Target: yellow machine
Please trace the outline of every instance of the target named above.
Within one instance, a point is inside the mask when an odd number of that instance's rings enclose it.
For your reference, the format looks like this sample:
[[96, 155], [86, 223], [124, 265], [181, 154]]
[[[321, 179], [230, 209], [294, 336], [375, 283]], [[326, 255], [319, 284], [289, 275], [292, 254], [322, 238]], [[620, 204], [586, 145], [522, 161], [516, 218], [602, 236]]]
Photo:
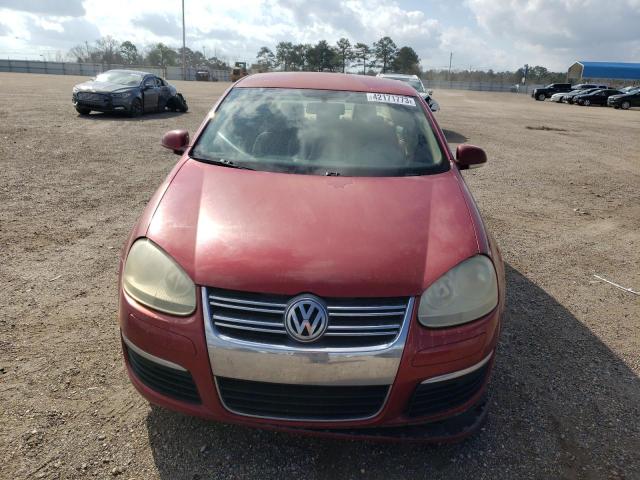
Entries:
[[235, 62], [235, 66], [232, 70], [231, 81], [235, 82], [241, 78], [248, 75], [246, 62]]

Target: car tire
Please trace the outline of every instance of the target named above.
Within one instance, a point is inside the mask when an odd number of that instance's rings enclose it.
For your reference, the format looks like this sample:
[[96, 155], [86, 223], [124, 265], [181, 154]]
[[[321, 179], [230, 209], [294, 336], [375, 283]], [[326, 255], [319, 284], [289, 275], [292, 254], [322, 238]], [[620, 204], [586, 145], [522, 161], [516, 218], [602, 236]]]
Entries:
[[545, 94], [541, 93], [537, 95], [536, 100], [540, 101], [544, 101], [546, 98]]
[[620, 107], [624, 110], [627, 110], [631, 107], [630, 102], [626, 101], [625, 101], [621, 103]]
[[178, 93], [177, 96], [178, 104], [177, 108], [180, 112], [184, 113], [188, 111], [188, 107], [187, 103], [182, 94]]
[[585, 106], [590, 106], [591, 103], [590, 100], [586, 99], [582, 101], [582, 104]]
[[140, 99], [136, 98], [132, 102], [128, 113], [130, 117], [137, 117], [143, 114], [143, 108], [142, 103]]
[[90, 108], [80, 106], [76, 106], [75, 108], [77, 112], [81, 115], [86, 115], [90, 114], [91, 110]]

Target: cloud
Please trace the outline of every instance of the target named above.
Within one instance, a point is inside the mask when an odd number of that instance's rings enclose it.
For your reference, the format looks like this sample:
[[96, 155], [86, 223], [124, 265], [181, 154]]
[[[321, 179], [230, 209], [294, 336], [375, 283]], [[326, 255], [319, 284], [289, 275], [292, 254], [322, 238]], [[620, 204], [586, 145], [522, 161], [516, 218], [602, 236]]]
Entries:
[[65, 0], [61, 1], [41, 0], [0, 0], [0, 8], [4, 8], [14, 10], [39, 14], [62, 16], [80, 17], [85, 15], [85, 11], [82, 0]]
[[0, 23], [0, 36], [4, 36], [9, 35], [10, 31], [10, 30], [7, 25]]
[[33, 49], [41, 46], [51, 49], [67, 49], [77, 44], [87, 41], [93, 41], [101, 37], [100, 32], [96, 25], [82, 18], [74, 18], [56, 21], [28, 18], [26, 23], [30, 38], [29, 42]]
[[182, 33], [181, 27], [178, 23], [177, 18], [162, 14], [157, 14], [145, 14], [132, 20], [133, 25], [141, 27], [158, 36], [163, 37], [171, 37], [176, 38], [181, 37]]
[[543, 62], [550, 59], [557, 64], [562, 63], [565, 67], [574, 60], [632, 60], [640, 47], [638, 28], [640, 24], [640, 0], [622, 0], [604, 3], [592, 1], [560, 0], [512, 0], [508, 2], [496, 2], [492, 0], [467, 0], [467, 4], [475, 16], [478, 23], [484, 31], [497, 39], [502, 39], [513, 43], [513, 48], [520, 50], [525, 60], [525, 55], [531, 55]]

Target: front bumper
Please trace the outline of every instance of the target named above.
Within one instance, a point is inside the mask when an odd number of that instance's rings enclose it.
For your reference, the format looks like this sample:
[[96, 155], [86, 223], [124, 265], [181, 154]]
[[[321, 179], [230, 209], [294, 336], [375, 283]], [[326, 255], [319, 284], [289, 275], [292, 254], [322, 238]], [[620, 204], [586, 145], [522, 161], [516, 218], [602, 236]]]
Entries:
[[130, 110], [132, 101], [136, 97], [132, 96], [121, 98], [114, 98], [110, 95], [97, 95], [91, 100], [79, 98], [78, 94], [74, 93], [72, 96], [72, 102], [75, 107], [82, 107], [101, 112], [115, 112], [119, 111], [121, 112]]
[[[441, 441], [461, 439], [472, 433], [480, 426], [486, 414], [486, 406], [483, 400], [493, 363], [503, 302], [490, 315], [471, 323], [454, 329], [426, 330], [417, 323], [415, 306], [409, 313], [406, 336], [396, 372], [392, 377], [381, 408], [371, 416], [359, 419], [333, 420], [278, 419], [234, 413], [222, 402], [215, 359], [211, 357], [205, 334], [204, 309], [201, 297], [196, 312], [190, 317], [178, 318], [158, 313], [146, 308], [120, 292], [120, 324], [128, 374], [135, 388], [151, 402], [184, 413], [219, 421], [304, 434], [398, 440]], [[435, 409], [415, 410], [416, 396], [421, 384], [441, 386], [455, 378], [464, 380], [468, 369], [476, 373], [475, 384], [466, 387], [467, 393], [463, 401]], [[305, 365], [311, 372], [315, 367], [324, 368], [332, 361], [329, 356], [318, 355]], [[151, 371], [140, 370], [146, 361], [156, 362], [150, 365]], [[296, 362], [298, 357], [290, 354], [290, 362]], [[256, 369], [260, 368], [260, 358], [256, 356]], [[224, 376], [230, 376], [227, 364]], [[247, 349], [254, 356], [256, 349]], [[282, 383], [292, 383], [283, 377]]]

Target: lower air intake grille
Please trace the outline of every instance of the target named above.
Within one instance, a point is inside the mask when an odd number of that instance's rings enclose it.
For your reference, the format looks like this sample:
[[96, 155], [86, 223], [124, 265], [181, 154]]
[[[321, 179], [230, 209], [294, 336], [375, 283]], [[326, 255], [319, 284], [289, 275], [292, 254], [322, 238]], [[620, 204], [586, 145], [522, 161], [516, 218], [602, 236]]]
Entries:
[[480, 368], [468, 374], [452, 379], [439, 382], [419, 384], [416, 389], [409, 405], [408, 416], [413, 417], [432, 415], [446, 411], [462, 405], [472, 398], [482, 386], [487, 374], [489, 367], [489, 363], [487, 363]]
[[368, 418], [374, 416], [383, 406], [389, 386], [323, 386], [282, 384], [250, 381], [216, 377], [216, 381], [221, 398], [227, 408], [235, 413], [260, 417], [295, 420], [300, 419], [330, 421]]
[[201, 403], [197, 389], [191, 375], [188, 371], [184, 371], [178, 370], [161, 365], [146, 358], [138, 354], [131, 349], [127, 347], [127, 354], [131, 368], [140, 381], [150, 388], [166, 396], [179, 400], [192, 403]]

